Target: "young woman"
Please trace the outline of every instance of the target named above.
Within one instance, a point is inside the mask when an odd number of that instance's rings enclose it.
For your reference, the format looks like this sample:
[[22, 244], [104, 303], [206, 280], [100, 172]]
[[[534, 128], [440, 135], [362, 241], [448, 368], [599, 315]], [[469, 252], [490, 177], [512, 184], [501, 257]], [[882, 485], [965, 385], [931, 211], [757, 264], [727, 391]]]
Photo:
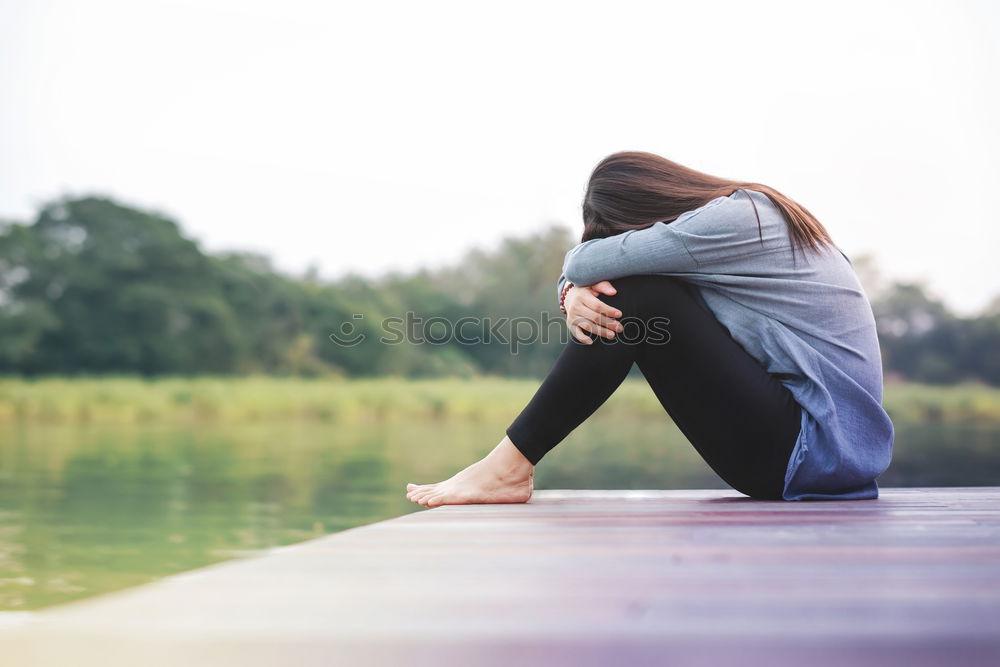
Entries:
[[407, 485], [407, 498], [428, 507], [459, 503], [526, 502], [532, 494], [534, 466], [614, 392], [636, 363], [667, 412], [708, 464], [728, 485], [753, 498], [769, 500], [846, 500], [878, 498], [877, 478], [890, 463], [894, 428], [882, 405], [882, 366], [872, 310], [850, 262], [817, 219], [803, 207], [768, 186], [713, 177], [649, 153], [623, 152], [606, 157], [593, 171], [583, 203], [584, 241], [567, 254], [557, 289], [572, 337], [532, 400], [508, 428], [505, 437], [485, 458], [438, 484]]

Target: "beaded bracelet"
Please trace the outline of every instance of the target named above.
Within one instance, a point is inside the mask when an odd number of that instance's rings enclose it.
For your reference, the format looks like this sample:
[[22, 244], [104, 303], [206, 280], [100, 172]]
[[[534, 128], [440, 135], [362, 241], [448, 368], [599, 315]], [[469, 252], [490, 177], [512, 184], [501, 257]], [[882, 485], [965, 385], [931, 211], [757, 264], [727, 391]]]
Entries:
[[560, 297], [559, 308], [564, 314], [568, 314], [568, 313], [565, 307], [565, 299], [568, 292], [573, 286], [573, 284], [567, 281], [562, 289]]

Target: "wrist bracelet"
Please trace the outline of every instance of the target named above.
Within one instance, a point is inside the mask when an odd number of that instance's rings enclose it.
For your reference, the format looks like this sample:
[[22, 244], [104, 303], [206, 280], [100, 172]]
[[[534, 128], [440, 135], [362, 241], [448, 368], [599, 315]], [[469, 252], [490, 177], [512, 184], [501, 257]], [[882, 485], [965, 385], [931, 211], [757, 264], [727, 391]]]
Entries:
[[563, 314], [568, 314], [565, 305], [565, 299], [568, 292], [573, 286], [573, 284], [567, 281], [562, 289], [560, 297], [559, 308]]

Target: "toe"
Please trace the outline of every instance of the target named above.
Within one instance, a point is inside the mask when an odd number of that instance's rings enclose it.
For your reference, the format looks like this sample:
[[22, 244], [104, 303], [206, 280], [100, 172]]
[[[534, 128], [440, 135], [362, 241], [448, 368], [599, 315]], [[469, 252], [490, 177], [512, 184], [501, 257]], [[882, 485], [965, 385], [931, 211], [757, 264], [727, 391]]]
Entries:
[[411, 490], [419, 486], [413, 483], [409, 483], [405, 486], [407, 490]]
[[443, 490], [438, 491], [438, 492], [431, 495], [430, 499], [437, 504], [447, 504], [455, 499], [455, 495], [454, 491], [450, 492]]

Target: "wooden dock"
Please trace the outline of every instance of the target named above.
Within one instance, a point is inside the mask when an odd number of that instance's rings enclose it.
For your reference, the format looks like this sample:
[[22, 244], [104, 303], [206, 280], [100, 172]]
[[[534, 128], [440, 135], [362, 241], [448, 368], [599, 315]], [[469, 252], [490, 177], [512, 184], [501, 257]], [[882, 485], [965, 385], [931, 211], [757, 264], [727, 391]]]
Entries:
[[1000, 665], [1000, 487], [883, 489], [878, 500], [846, 502], [772, 502], [752, 500], [733, 491], [539, 491], [528, 504], [451, 506], [418, 512], [273, 551], [265, 555], [211, 566], [139, 587], [42, 611], [20, 626], [0, 631], [0, 661], [6, 667], [48, 665], [99, 666], [416, 665], [699, 665], [852, 665]]

